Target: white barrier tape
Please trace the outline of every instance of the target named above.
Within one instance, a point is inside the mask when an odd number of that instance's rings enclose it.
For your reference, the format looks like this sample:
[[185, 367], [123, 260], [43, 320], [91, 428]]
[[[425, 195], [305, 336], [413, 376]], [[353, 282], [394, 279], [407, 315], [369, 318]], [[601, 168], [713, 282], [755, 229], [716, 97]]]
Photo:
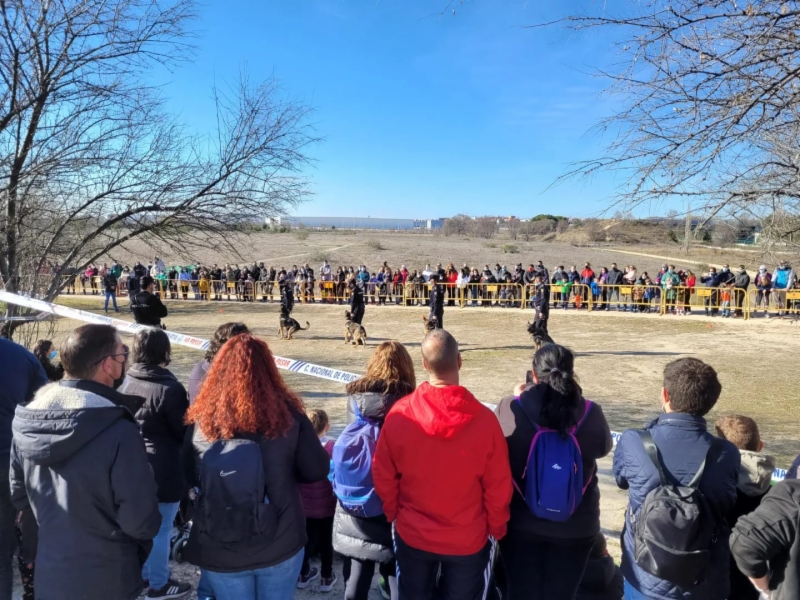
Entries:
[[[0, 302], [15, 304], [43, 312], [90, 323], [110, 325], [122, 333], [134, 334], [148, 326], [138, 324], [116, 318], [106, 316], [26, 297], [0, 290]], [[348, 383], [361, 377], [359, 375], [298, 360], [278, 356], [274, 356], [276, 366], [281, 369], [297, 373], [304, 374], [341, 383]], [[211, 341], [176, 332], [165, 331], [172, 343], [198, 350], [206, 350]]]
[[[0, 290], [0, 302], [5, 302], [60, 316], [93, 323], [112, 325], [118, 330], [126, 333], [133, 334], [147, 326], [142, 325], [77, 309], [67, 307], [21, 296]], [[276, 365], [281, 369], [342, 383], [348, 383], [359, 378], [359, 375], [314, 364], [299, 360], [282, 357], [274, 356]], [[173, 343], [200, 350], [207, 350], [210, 341], [175, 332], [165, 331]], [[786, 469], [776, 468], [772, 479], [773, 483], [784, 480], [786, 476]], [[621, 432], [611, 431], [614, 448], [621, 437]], [[492, 410], [496, 409], [496, 405], [484, 402], [483, 404]]]

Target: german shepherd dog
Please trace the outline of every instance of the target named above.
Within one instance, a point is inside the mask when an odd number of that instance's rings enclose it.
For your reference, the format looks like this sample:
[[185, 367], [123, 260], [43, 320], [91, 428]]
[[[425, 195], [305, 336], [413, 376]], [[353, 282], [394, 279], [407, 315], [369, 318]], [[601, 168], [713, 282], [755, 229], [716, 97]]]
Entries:
[[425, 335], [436, 328], [436, 317], [430, 318], [423, 315], [422, 318], [424, 330], [423, 328], [423, 335]]
[[293, 340], [293, 334], [297, 331], [304, 331], [310, 329], [310, 323], [306, 321], [306, 327], [302, 328], [299, 322], [290, 316], [286, 311], [282, 309], [279, 319], [279, 335], [282, 340]]
[[346, 311], [345, 314], [346, 319], [345, 328], [345, 343], [351, 343], [356, 346], [361, 345], [366, 345], [367, 339], [367, 334], [365, 328], [360, 324], [353, 321], [350, 311]]
[[545, 328], [541, 327], [536, 321], [528, 322], [527, 332], [531, 335], [534, 343], [535, 351], [537, 351], [543, 346], [547, 344], [553, 344], [555, 343], [551, 337], [550, 337]]

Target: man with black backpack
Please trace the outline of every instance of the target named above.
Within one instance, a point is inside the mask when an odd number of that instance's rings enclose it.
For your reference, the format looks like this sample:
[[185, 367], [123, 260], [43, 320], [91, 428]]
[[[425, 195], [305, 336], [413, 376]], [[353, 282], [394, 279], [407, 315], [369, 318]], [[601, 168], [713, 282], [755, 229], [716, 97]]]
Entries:
[[721, 386], [712, 367], [695, 358], [683, 358], [668, 364], [665, 370], [661, 401], [663, 413], [643, 430], [628, 430], [623, 433], [615, 451], [613, 470], [619, 487], [630, 491], [622, 538], [622, 565], [626, 599], [725, 600], [729, 595], [729, 551], [727, 539], [730, 532], [726, 517], [735, 505], [740, 464], [739, 451], [734, 445], [709, 433], [704, 416], [714, 407], [721, 392]]

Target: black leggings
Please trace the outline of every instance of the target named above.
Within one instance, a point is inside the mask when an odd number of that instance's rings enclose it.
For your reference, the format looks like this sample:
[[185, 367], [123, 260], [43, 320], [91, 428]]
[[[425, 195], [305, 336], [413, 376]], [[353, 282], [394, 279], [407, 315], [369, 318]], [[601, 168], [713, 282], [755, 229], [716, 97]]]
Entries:
[[333, 517], [325, 518], [306, 518], [306, 528], [308, 540], [305, 549], [301, 574], [308, 574], [310, 567], [309, 563], [311, 555], [315, 550], [320, 555], [321, 565], [320, 576], [324, 578], [331, 578], [333, 571], [333, 548], [332, 543], [333, 521]]
[[[345, 584], [344, 600], [368, 600], [371, 585], [374, 574], [375, 562], [343, 557], [343, 577]], [[399, 599], [396, 574], [396, 562], [392, 560], [387, 563], [379, 563], [378, 567], [380, 575], [384, 577], [389, 587], [391, 600]]]
[[508, 535], [500, 541], [501, 554], [504, 564], [507, 583], [507, 600], [574, 600], [586, 567], [591, 549], [594, 542], [594, 537], [571, 540], [548, 540], [510, 529]]

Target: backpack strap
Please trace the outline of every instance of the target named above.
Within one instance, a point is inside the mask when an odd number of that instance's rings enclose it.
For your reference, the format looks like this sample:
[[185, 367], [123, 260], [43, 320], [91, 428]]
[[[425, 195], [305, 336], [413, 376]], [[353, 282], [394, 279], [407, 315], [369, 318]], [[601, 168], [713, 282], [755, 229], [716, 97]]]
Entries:
[[635, 430], [641, 440], [645, 450], [653, 464], [656, 466], [662, 486], [669, 485], [669, 483], [665, 469], [660, 458], [659, 451], [649, 430]]
[[[636, 430], [650, 459], [657, 468], [662, 486], [669, 485], [669, 481], [668, 474], [664, 466], [658, 449], [649, 430]], [[721, 451], [722, 445], [722, 441], [718, 438], [712, 436], [712, 441], [698, 470], [686, 486], [697, 489], [704, 473], [705, 467], [708, 462], [714, 463], [717, 459]]]
[[697, 472], [688, 485], [688, 487], [697, 488], [702, 478], [706, 464], [710, 462], [712, 464], [716, 461], [721, 451], [722, 445], [722, 440], [714, 436], [703, 460]]

